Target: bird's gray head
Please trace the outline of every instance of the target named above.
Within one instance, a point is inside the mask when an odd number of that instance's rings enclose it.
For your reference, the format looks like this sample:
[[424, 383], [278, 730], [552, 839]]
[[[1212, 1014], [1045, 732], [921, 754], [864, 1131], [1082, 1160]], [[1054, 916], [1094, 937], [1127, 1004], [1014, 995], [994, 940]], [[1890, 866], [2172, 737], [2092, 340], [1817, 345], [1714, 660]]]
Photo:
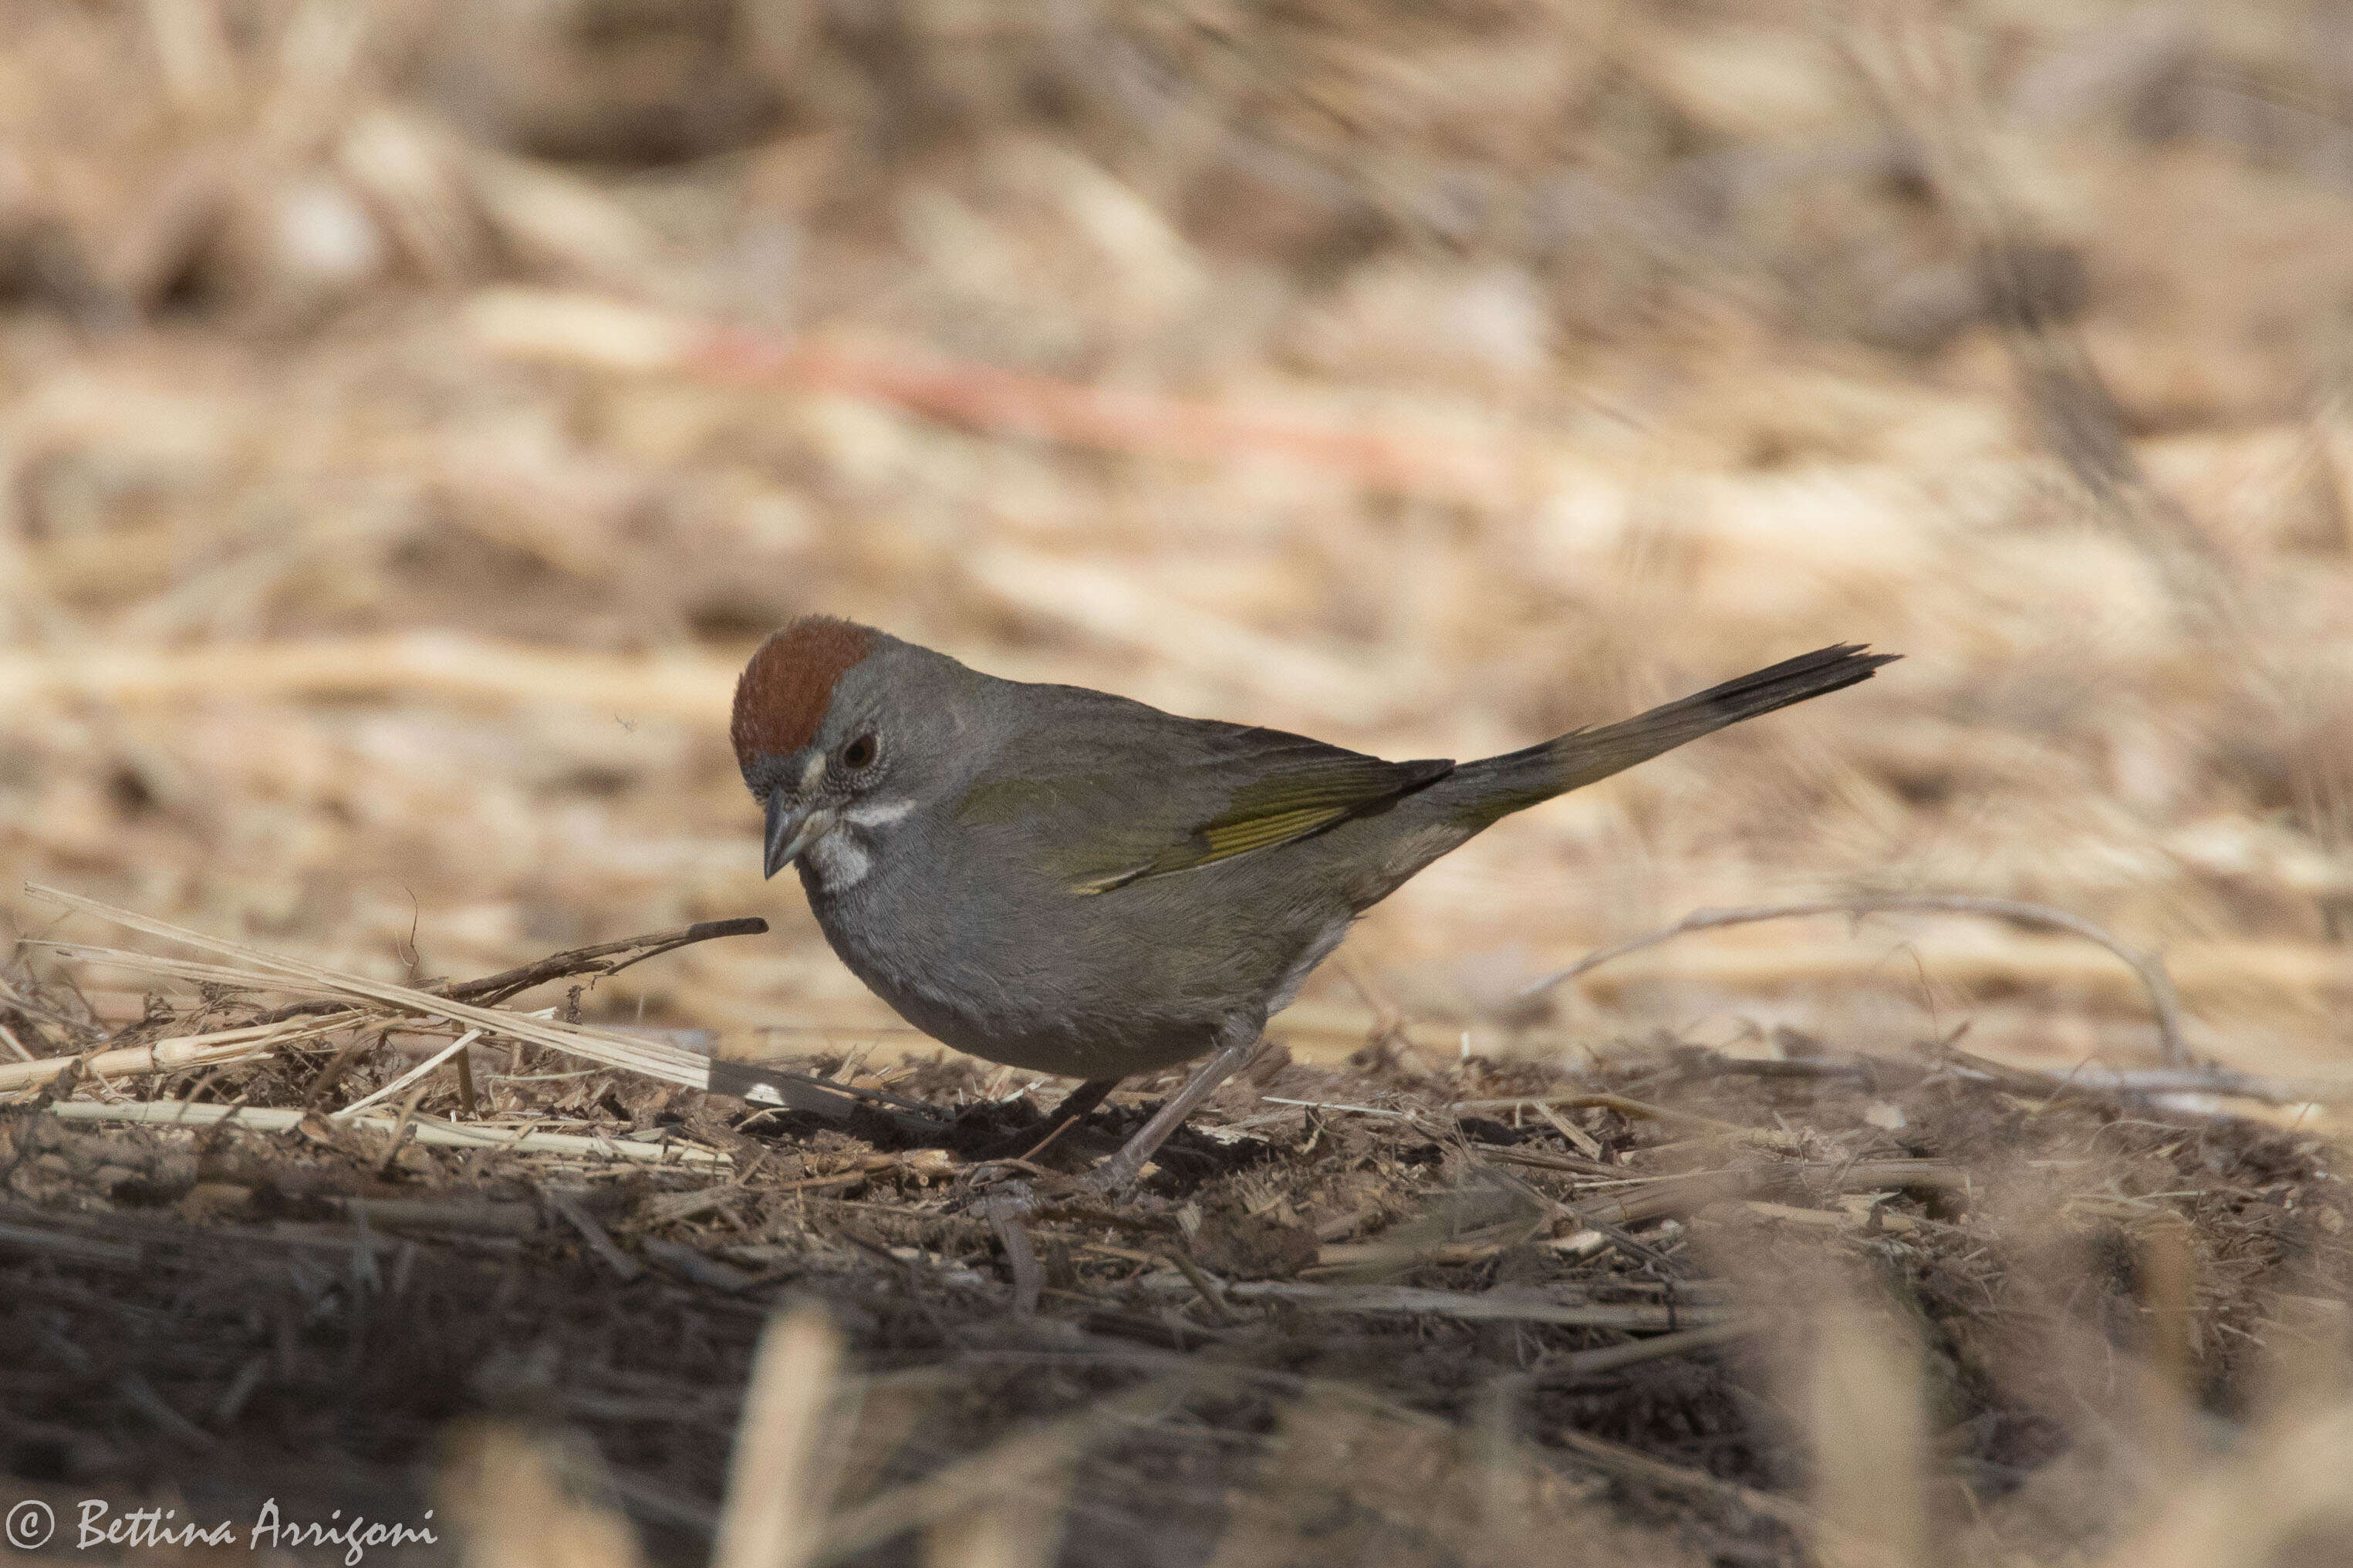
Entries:
[[906, 815], [939, 790], [949, 763], [955, 719], [933, 664], [955, 669], [953, 662], [855, 623], [815, 616], [802, 617], [769, 637], [750, 659], [735, 689], [731, 734], [742, 777], [765, 814], [765, 874], [771, 877], [806, 853], [823, 870], [829, 848], [837, 868], [863, 874], [864, 854], [844, 828], [876, 829]]

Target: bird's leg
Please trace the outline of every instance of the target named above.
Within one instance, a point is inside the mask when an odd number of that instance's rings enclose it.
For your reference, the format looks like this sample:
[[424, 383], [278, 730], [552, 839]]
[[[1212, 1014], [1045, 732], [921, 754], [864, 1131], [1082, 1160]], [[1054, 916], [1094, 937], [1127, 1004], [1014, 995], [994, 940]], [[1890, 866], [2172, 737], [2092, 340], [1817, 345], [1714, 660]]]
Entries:
[[1224, 1081], [1246, 1065], [1258, 1051], [1262, 1042], [1261, 1026], [1252, 1026], [1245, 1029], [1220, 1028], [1220, 1047], [1192, 1077], [1117, 1152], [1082, 1178], [1082, 1185], [1099, 1194], [1113, 1193], [1132, 1184], [1156, 1151]]
[[1123, 1079], [1114, 1078], [1084, 1080], [1048, 1116], [1052, 1127], [1043, 1138], [1026, 1149], [1019, 1158], [1033, 1161], [1048, 1147], [1096, 1110]]
[[1115, 1077], [1084, 1080], [1060, 1103], [1051, 1114], [1052, 1120], [1059, 1124], [1084, 1119], [1099, 1108], [1123, 1079]]

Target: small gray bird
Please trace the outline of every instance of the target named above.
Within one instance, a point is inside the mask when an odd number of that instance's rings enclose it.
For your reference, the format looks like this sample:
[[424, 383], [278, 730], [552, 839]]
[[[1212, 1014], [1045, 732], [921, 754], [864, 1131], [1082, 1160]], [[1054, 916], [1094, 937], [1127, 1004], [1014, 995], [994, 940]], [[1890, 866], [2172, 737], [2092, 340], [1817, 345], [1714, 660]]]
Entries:
[[1799, 657], [1623, 721], [1480, 761], [1386, 761], [1280, 731], [1180, 717], [1091, 689], [1003, 680], [864, 626], [809, 616], [770, 637], [750, 660], [734, 691], [732, 740], [744, 782], [765, 812], [765, 874], [797, 864], [814, 913], [840, 960], [913, 1026], [957, 1049], [1004, 1064], [1086, 1080], [1059, 1115], [1085, 1114], [1124, 1077], [1215, 1053], [1127, 1145], [1087, 1178], [1101, 1191], [1124, 1186], [1189, 1112], [1257, 1049], [1263, 1027], [1363, 913], [1421, 869], [1505, 816], [1593, 782], [1725, 726], [1859, 682], [1894, 658], [1841, 645]]

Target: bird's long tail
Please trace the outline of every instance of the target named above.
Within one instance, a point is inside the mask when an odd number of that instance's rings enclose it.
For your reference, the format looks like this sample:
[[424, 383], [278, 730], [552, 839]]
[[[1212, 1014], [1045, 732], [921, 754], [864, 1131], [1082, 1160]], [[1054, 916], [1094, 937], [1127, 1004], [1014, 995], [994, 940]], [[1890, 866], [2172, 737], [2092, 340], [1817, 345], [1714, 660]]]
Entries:
[[1799, 656], [1619, 722], [1581, 730], [1523, 750], [1461, 764], [1440, 787], [1458, 799], [1481, 827], [1510, 813], [1592, 783], [1734, 723], [1859, 683], [1900, 656], [1873, 654], [1859, 645], [1839, 645]]

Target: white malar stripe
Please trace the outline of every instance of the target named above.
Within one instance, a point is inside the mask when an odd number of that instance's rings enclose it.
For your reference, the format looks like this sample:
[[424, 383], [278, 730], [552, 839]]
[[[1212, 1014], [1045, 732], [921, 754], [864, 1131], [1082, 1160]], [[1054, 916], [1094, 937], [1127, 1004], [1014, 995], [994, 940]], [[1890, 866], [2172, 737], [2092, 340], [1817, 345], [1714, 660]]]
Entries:
[[837, 891], [857, 884], [871, 869], [871, 857], [849, 833], [837, 829], [816, 839], [804, 853], [818, 879], [828, 891]]
[[916, 805], [910, 797], [896, 800], [881, 801], [851, 808], [841, 814], [847, 822], [863, 827], [877, 827], [897, 822], [911, 814]]

